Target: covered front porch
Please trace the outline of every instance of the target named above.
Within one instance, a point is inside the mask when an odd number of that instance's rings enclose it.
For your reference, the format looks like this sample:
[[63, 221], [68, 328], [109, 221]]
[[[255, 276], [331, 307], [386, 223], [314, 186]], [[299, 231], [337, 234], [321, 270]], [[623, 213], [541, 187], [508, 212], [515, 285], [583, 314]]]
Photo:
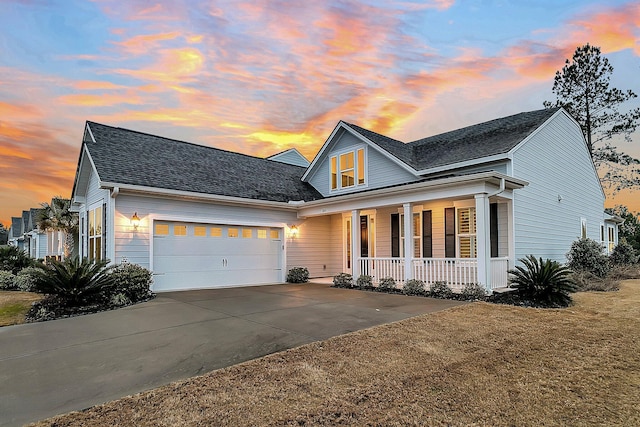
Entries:
[[354, 279], [364, 274], [371, 276], [375, 285], [384, 277], [392, 277], [400, 288], [407, 280], [416, 279], [423, 281], [427, 287], [436, 282], [444, 282], [455, 291], [461, 291], [466, 284], [478, 284], [490, 291], [508, 286], [508, 271], [515, 263], [513, 191], [527, 184], [495, 172], [485, 172], [466, 176], [445, 178], [347, 196], [337, 196], [330, 205], [318, 203], [318, 208], [305, 206], [300, 211], [302, 217], [309, 218], [320, 215], [333, 215], [331, 233], [340, 233], [342, 271], [352, 274]]

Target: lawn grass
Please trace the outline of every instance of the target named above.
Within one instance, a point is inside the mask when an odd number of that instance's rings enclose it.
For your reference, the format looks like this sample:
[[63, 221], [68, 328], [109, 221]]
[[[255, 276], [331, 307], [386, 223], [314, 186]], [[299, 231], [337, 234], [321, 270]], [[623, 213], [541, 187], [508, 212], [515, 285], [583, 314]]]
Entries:
[[251, 426], [264, 425], [440, 425], [513, 426], [548, 425], [593, 426], [640, 425], [640, 280], [623, 281], [619, 292], [575, 294], [575, 305], [566, 309], [538, 309], [507, 306], [478, 302], [314, 343], [175, 383], [79, 412], [72, 413], [41, 422], [38, 426], [180, 426], [203, 425]]
[[28, 292], [6, 291], [0, 291], [0, 326], [6, 326], [24, 323], [26, 314], [31, 307], [32, 303], [41, 299], [42, 295]]

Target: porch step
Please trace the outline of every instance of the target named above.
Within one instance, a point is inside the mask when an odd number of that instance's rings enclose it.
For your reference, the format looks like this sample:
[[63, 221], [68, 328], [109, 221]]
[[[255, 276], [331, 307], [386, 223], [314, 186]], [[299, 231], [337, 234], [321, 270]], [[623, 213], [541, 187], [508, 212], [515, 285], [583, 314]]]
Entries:
[[494, 288], [493, 291], [495, 293], [503, 293], [512, 292], [516, 290], [515, 288], [505, 287], [501, 287], [499, 288]]

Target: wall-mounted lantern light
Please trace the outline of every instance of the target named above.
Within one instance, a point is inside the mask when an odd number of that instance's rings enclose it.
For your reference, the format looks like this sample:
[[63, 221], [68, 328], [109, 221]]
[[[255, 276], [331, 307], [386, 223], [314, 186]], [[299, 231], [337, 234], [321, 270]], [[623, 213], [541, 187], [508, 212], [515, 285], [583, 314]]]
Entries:
[[292, 238], [296, 238], [298, 236], [299, 230], [297, 226], [295, 225], [291, 225], [289, 231], [290, 235]]
[[136, 230], [137, 230], [140, 223], [140, 219], [137, 215], [137, 212], [134, 212], [134, 214], [131, 219], [131, 223], [135, 231]]

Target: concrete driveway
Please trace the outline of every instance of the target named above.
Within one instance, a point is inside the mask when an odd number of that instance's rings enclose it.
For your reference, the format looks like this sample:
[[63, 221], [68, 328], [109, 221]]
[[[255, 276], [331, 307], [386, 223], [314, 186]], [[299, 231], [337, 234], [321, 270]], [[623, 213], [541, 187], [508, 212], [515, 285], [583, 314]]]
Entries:
[[374, 293], [332, 288], [325, 284], [304, 284], [300, 285], [278, 285], [164, 293], [152, 301], [123, 309], [61, 320], [0, 328], [0, 426], [19, 425], [74, 410], [79, 410], [151, 388], [304, 344], [357, 330], [455, 306], [461, 302]]

